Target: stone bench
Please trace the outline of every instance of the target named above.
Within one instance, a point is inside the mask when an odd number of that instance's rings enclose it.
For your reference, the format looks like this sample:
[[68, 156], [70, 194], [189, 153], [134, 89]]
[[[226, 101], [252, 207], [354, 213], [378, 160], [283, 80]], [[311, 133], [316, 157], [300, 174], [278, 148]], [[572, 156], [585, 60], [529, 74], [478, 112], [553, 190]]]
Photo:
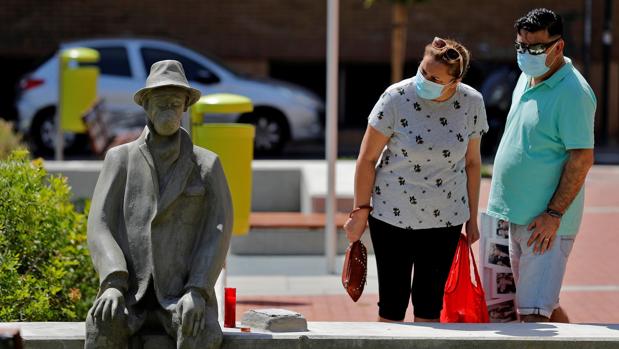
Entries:
[[[302, 348], [307, 349], [352, 348], [360, 349], [381, 348], [393, 348], [488, 349], [492, 348], [511, 349], [531, 348], [548, 349], [604, 349], [619, 348], [619, 324], [557, 324], [553, 323], [525, 324], [510, 323], [506, 324], [409, 324], [354, 322], [308, 322], [309, 332], [281, 333], [259, 332], [243, 333], [236, 329], [224, 329], [224, 341], [221, 349], [246, 348], [259, 349], [263, 348], [276, 349]], [[20, 327], [27, 349], [54, 349], [58, 348], [73, 349], [83, 348], [84, 334], [84, 323], [40, 322], [38, 323], [0, 323], [0, 328], [13, 327]]]

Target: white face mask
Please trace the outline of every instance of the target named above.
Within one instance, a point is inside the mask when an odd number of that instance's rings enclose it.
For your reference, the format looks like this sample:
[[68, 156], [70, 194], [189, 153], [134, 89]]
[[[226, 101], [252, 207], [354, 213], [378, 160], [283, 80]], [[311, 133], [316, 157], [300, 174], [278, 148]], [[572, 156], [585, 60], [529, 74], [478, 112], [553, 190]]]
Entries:
[[441, 96], [443, 89], [448, 85], [443, 85], [429, 80], [424, 77], [419, 68], [414, 80], [416, 91], [418, 96], [424, 99], [432, 100], [437, 98]]

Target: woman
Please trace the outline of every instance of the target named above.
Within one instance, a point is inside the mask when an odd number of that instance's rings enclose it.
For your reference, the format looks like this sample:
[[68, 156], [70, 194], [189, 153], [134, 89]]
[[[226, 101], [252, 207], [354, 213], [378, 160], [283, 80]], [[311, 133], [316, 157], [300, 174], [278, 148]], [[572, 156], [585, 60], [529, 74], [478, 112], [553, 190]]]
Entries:
[[[480, 138], [488, 129], [482, 95], [461, 81], [469, 67], [470, 53], [464, 46], [452, 40], [436, 38], [426, 48], [416, 76], [390, 86], [377, 102], [371, 113], [356, 165], [354, 207], [344, 227], [350, 242], [359, 241], [368, 221], [378, 269], [379, 291], [379, 321], [403, 321], [410, 297], [414, 307], [415, 322], [439, 322], [444, 288], [463, 224], [470, 244], [479, 238], [477, 220], [481, 165]], [[414, 264], [414, 277], [411, 286], [411, 273]]]

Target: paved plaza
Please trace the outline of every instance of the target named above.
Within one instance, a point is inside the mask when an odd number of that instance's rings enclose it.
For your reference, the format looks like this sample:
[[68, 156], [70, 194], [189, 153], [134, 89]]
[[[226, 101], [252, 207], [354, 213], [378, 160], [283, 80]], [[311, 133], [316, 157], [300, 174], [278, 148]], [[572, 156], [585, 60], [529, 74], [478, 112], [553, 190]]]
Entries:
[[[339, 275], [327, 275], [323, 256], [243, 256], [231, 255], [228, 261], [228, 286], [237, 288], [237, 320], [247, 309], [279, 307], [301, 312], [309, 321], [374, 321], [377, 316], [377, 280], [374, 259], [370, 256], [367, 287], [361, 299], [356, 303], [349, 299], [342, 288]], [[619, 166], [594, 166], [586, 181], [586, 207], [582, 226], [568, 264], [561, 294], [561, 303], [574, 323], [619, 323], [619, 224]], [[483, 180], [480, 205], [483, 212], [487, 199], [490, 180]], [[408, 309], [406, 321], [412, 321], [412, 310]], [[341, 267], [342, 256], [338, 260], [338, 271]], [[479, 249], [476, 243], [474, 249]]]

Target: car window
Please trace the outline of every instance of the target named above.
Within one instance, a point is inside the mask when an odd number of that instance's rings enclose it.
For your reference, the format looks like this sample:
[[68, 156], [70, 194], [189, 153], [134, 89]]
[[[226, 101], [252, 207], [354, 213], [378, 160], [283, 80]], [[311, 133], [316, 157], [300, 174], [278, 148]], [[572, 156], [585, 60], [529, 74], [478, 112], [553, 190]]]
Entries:
[[211, 83], [219, 80], [214, 73], [202, 65], [191, 59], [168, 50], [144, 47], [141, 50], [142, 57], [146, 73], [150, 72], [150, 69], [153, 63], [163, 60], [178, 60], [183, 66], [187, 79], [191, 81], [204, 82]]
[[101, 75], [109, 75], [131, 77], [131, 71], [126, 48], [122, 47], [93, 47], [100, 53], [100, 59], [98, 63]]

